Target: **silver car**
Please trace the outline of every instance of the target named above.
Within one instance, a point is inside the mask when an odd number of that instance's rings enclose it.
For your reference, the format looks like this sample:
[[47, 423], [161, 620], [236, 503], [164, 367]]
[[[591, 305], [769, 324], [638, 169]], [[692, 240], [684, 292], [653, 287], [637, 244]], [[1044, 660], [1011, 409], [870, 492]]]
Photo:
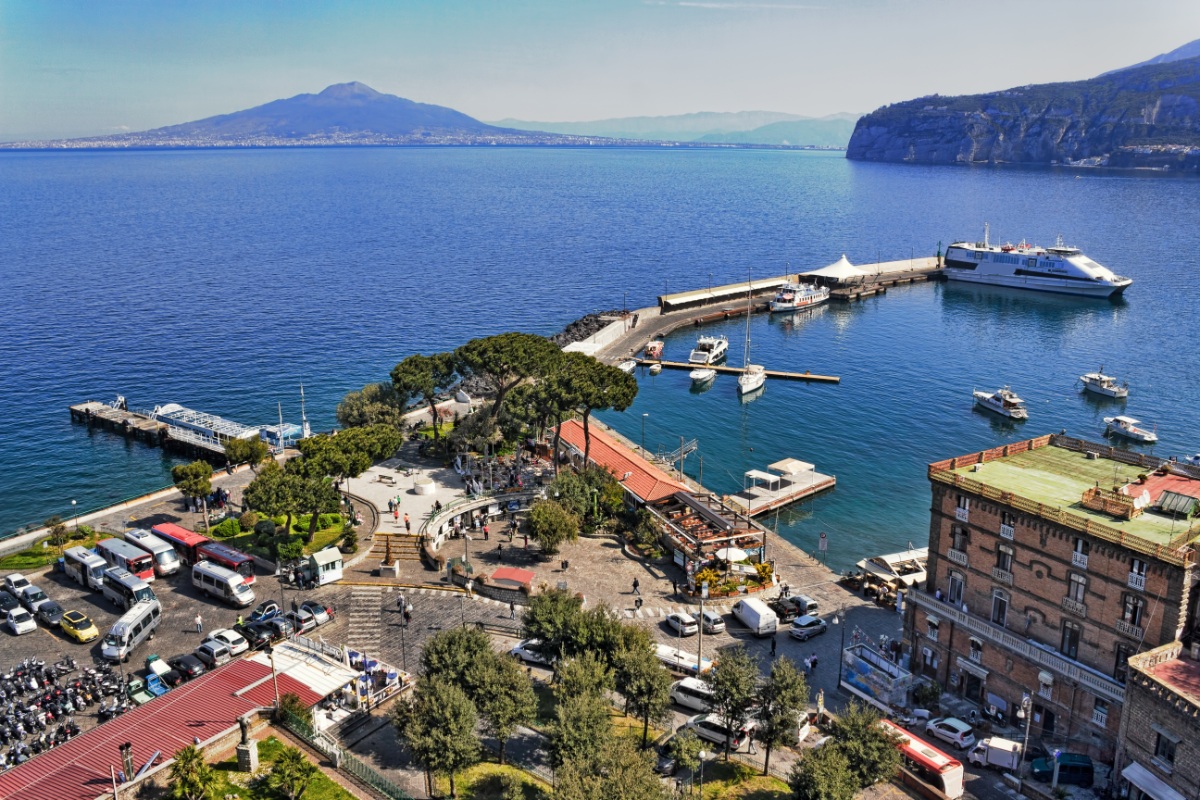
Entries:
[[700, 616], [702, 626], [705, 633], [713, 634], [725, 632], [726, 628], [726, 624], [724, 618], [719, 614], [710, 610], [704, 610]]
[[699, 629], [696, 619], [691, 614], [680, 612], [673, 612], [666, 617], [666, 623], [677, 631], [682, 636], [688, 636], [697, 634]]

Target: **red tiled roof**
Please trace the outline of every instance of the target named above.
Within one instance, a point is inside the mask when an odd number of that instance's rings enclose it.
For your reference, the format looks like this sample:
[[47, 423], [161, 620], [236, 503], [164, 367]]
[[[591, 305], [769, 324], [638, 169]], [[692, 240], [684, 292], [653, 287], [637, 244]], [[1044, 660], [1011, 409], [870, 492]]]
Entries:
[[512, 567], [503, 567], [495, 570], [491, 576], [494, 580], [509, 581], [519, 585], [524, 584], [530, 584], [535, 577], [535, 573], [531, 571]]
[[[272, 705], [275, 697], [270, 668], [250, 661], [237, 661], [168, 692], [162, 696], [0, 775], [0, 798], [7, 800], [91, 800], [111, 789], [110, 766], [121, 769], [120, 744], [132, 743], [135, 772], [158, 750], [164, 762], [197, 737], [203, 742], [237, 725], [237, 717], [256, 708]], [[309, 707], [321, 699], [308, 687], [285, 674], [278, 675], [279, 694], [296, 693]]]
[[[588, 460], [606, 469], [616, 477], [626, 489], [645, 502], [654, 502], [689, 489], [671, 478], [668, 474], [623, 445], [596, 425], [589, 425], [591, 444]], [[581, 453], [586, 449], [582, 423], [576, 420], [568, 420], [559, 426], [561, 438]], [[629, 477], [622, 480], [626, 473], [630, 473]]]
[[1194, 704], [1200, 705], [1200, 664], [1188, 658], [1181, 657], [1160, 663], [1145, 671], [1167, 685], [1174, 691]]

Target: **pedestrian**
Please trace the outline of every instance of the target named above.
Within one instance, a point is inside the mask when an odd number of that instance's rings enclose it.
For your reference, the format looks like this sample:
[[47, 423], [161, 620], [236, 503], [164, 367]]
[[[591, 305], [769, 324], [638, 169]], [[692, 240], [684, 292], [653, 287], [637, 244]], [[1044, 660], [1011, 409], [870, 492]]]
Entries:
[[397, 600], [397, 610], [403, 612], [406, 606], [405, 597], [403, 593], [399, 593]]
[[404, 621], [405, 626], [407, 627], [411, 621], [412, 615], [412, 605], [406, 605], [403, 611]]
[[673, 595], [678, 595], [679, 591], [678, 586], [678, 582], [673, 580], [672, 583], [673, 591]]
[[473, 597], [473, 586], [474, 584], [472, 579], [468, 579], [465, 585], [466, 590], [469, 597]]
[[238, 626], [242, 626], [243, 624], [243, 616], [244, 615], [240, 614], [237, 616], [236, 623], [234, 623]]
[[635, 577], [632, 583], [633, 594], [640, 596], [640, 583], [639, 579]]
[[411, 523], [410, 518], [407, 512], [404, 515], [404, 524], [406, 529], [406, 533], [411, 534]]
[[394, 508], [393, 511], [394, 520], [398, 523], [399, 523], [399, 508]]
[[818, 659], [816, 653], [813, 653], [810, 659], [811, 666], [811, 670], [814, 674], [817, 667]]
[[503, 543], [498, 543], [497, 550], [497, 556], [498, 562], [503, 563]]
[[777, 639], [773, 637], [771, 641], [770, 652], [771, 658], [774, 659], [776, 658], [777, 648]]
[[201, 614], [197, 613], [195, 620], [195, 625], [196, 633], [203, 633], [203, 622]]
[[391, 498], [388, 501], [388, 512], [393, 514], [394, 510], [394, 502]]
[[643, 600], [640, 596], [635, 599], [635, 609], [640, 611], [643, 604]]
[[482, 530], [483, 530], [484, 540], [488, 541], [490, 537], [489, 526], [487, 522], [484, 522]]
[[812, 666], [811, 662], [811, 658], [804, 658], [803, 662], [806, 672], [811, 672]]
[[510, 601], [509, 608], [510, 606], [510, 620], [516, 620], [516, 612], [515, 601]]

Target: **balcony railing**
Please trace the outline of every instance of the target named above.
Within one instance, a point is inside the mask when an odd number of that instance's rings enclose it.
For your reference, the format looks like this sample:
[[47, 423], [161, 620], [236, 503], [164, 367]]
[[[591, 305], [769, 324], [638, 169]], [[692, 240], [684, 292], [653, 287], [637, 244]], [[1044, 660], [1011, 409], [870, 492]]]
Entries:
[[1013, 575], [1011, 572], [1004, 570], [997, 566], [992, 569], [992, 578], [997, 581], [1009, 585], [1013, 585]]
[[1107, 720], [1108, 714], [1106, 710], [1102, 711], [1093, 709], [1092, 716], [1092, 723], [1103, 728], [1107, 726]]
[[1144, 574], [1140, 574], [1132, 572], [1128, 573], [1127, 585], [1131, 588], [1141, 591], [1145, 590], [1146, 579]]
[[1088, 565], [1088, 553], [1072, 552], [1072, 565], [1075, 567], [1086, 570]]
[[1143, 628], [1126, 621], [1122, 620], [1117, 620], [1116, 625], [1118, 632], [1131, 638], [1140, 640], [1143, 636]]
[[982, 650], [978, 649], [971, 649], [969, 652], [969, 660], [976, 663], [982, 663]]
[[1111, 701], [1124, 702], [1126, 689], [1110, 677], [1089, 669], [1056, 653], [1034, 645], [1030, 640], [1020, 637], [981, 618], [962, 611], [958, 607], [937, 600], [923, 592], [917, 591], [906, 595], [907, 599], [936, 614], [944, 620], [949, 620], [1045, 669], [1050, 670], [1085, 686], [1098, 695]]
[[1011, 540], [1015, 539], [1015, 529], [1013, 525], [1001, 524], [1000, 529], [1000, 537]]
[[947, 551], [947, 559], [953, 563], [966, 567], [968, 564], [967, 552], [952, 548]]
[[1062, 602], [1062, 608], [1069, 613], [1086, 618], [1087, 614], [1087, 607], [1084, 603], [1074, 600], [1069, 597], [1063, 597]]
[[969, 523], [969, 508], [956, 507], [955, 512], [955, 516], [957, 521], [965, 523]]

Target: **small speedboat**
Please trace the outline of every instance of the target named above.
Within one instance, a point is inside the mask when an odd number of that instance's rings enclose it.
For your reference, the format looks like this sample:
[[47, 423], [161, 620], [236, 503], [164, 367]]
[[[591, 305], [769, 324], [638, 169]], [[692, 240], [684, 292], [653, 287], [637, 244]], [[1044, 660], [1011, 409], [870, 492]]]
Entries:
[[639, 363], [633, 359], [629, 359], [622, 362], [617, 365], [618, 369], [627, 374], [633, 374]]
[[1158, 441], [1158, 437], [1154, 431], [1139, 427], [1139, 420], [1126, 416], [1104, 417], [1108, 433], [1120, 436], [1135, 441], [1146, 443], [1153, 443]]
[[1079, 380], [1083, 383], [1085, 390], [1096, 394], [1114, 398], [1127, 398], [1129, 391], [1128, 383], [1118, 384], [1116, 378], [1103, 374], [1103, 366], [1096, 372], [1081, 375]]
[[654, 359], [661, 359], [664, 349], [664, 342], [661, 340], [654, 340], [647, 344], [644, 351], [647, 358]]
[[648, 370], [650, 375], [657, 375], [661, 373], [663, 368], [661, 363], [655, 363], [650, 366]]
[[713, 380], [717, 374], [715, 369], [701, 367], [694, 369], [689, 373], [689, 377], [694, 384], [703, 384]]
[[689, 363], [696, 365], [707, 365], [720, 363], [726, 356], [728, 349], [728, 339], [722, 335], [705, 335], [698, 338], [696, 346], [689, 355]]
[[985, 409], [1012, 419], [1028, 419], [1028, 413], [1023, 400], [1007, 386], [990, 393], [976, 390], [972, 392], [976, 404]]

